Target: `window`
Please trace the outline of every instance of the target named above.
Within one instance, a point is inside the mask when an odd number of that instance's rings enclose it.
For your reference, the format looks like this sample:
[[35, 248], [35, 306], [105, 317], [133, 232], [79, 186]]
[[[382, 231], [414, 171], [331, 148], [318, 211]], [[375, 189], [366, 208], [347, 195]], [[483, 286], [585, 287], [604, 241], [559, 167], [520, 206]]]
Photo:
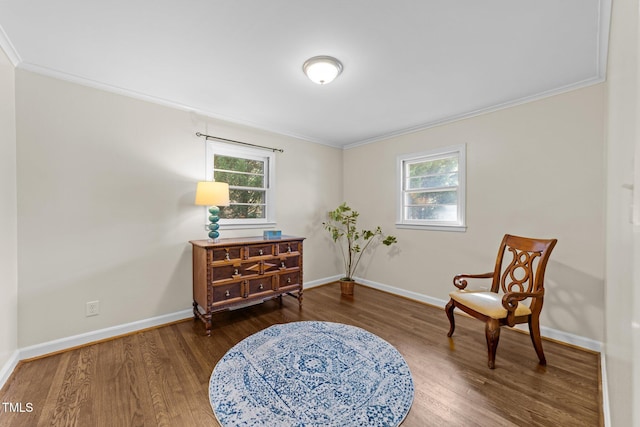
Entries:
[[402, 228], [420, 228], [459, 231], [465, 231], [465, 144], [426, 152], [398, 156], [399, 194], [397, 227]]
[[275, 222], [273, 187], [274, 182], [275, 156], [273, 152], [247, 147], [240, 147], [215, 141], [207, 141], [207, 179], [222, 182], [228, 183], [230, 191], [230, 205], [226, 207], [221, 207], [220, 224], [238, 228], [249, 227], [272, 226]]

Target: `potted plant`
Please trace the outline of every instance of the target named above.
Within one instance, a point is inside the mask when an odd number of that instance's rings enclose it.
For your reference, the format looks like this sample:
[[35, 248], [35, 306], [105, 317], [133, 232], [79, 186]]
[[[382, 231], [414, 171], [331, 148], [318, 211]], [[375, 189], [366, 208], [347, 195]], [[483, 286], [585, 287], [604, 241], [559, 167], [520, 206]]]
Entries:
[[341, 287], [341, 291], [343, 295], [353, 295], [354, 276], [362, 256], [370, 244], [374, 241], [381, 241], [382, 244], [389, 246], [397, 242], [397, 238], [393, 236], [384, 236], [380, 226], [376, 227], [373, 231], [364, 229], [358, 230], [357, 226], [358, 212], [351, 209], [345, 202], [329, 213], [329, 220], [323, 223], [324, 228], [329, 231], [333, 240], [340, 247], [343, 258], [345, 275], [340, 279]]

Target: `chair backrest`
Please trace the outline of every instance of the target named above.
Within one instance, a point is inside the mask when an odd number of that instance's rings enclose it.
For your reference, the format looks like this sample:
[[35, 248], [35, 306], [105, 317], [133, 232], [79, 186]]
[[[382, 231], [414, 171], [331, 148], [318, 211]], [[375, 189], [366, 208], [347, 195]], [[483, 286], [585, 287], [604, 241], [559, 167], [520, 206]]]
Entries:
[[[503, 239], [497, 257], [492, 286], [492, 291], [497, 293], [516, 292], [538, 292], [544, 289], [544, 279], [546, 267], [550, 255], [557, 242], [557, 239], [537, 239], [515, 236], [506, 234]], [[542, 297], [538, 298], [532, 298], [530, 306], [532, 310], [540, 310], [542, 305]], [[505, 256], [508, 252], [512, 257]]]

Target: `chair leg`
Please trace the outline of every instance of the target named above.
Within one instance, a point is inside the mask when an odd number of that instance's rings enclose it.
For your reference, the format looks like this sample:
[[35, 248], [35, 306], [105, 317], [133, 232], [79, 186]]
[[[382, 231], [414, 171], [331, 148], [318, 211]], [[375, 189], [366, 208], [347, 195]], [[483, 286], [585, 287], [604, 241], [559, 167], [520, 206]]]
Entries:
[[485, 329], [486, 338], [488, 349], [488, 366], [491, 370], [495, 368], [495, 357], [500, 335], [500, 324], [498, 320], [494, 319], [490, 319], [486, 322]]
[[528, 324], [529, 326], [530, 336], [535, 350], [539, 359], [541, 365], [546, 365], [546, 359], [543, 350], [542, 346], [542, 342], [540, 332], [539, 319], [530, 315]]
[[450, 338], [453, 334], [455, 329], [454, 310], [455, 307], [453, 299], [450, 299], [445, 308], [446, 313], [450, 323], [450, 329], [447, 335]]

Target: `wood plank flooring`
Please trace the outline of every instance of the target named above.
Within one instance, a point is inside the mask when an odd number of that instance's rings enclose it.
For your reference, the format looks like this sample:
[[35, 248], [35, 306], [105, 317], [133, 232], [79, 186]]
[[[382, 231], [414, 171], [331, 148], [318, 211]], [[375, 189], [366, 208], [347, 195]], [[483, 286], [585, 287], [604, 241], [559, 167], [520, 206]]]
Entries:
[[11, 412], [0, 407], [0, 426], [172, 426], [217, 425], [208, 400], [208, 381], [215, 364], [234, 345], [248, 336], [273, 324], [303, 320], [322, 320], [351, 324], [368, 330], [394, 345], [405, 358], [412, 372], [415, 388], [414, 403], [402, 426], [602, 426], [599, 354], [544, 340], [543, 345], [548, 362], [548, 367], [540, 367], [528, 335], [503, 327], [494, 370], [487, 369], [487, 353], [482, 322], [456, 314], [456, 331], [452, 339], [446, 337], [449, 326], [444, 310], [361, 286], [356, 286], [354, 297], [341, 297], [338, 283], [305, 290], [304, 307], [299, 311], [297, 300], [286, 296], [282, 306], [275, 300], [240, 310], [215, 315], [212, 337], [205, 337], [203, 323], [190, 320], [92, 345], [20, 364], [0, 393], [0, 402], [32, 404], [32, 412]]

